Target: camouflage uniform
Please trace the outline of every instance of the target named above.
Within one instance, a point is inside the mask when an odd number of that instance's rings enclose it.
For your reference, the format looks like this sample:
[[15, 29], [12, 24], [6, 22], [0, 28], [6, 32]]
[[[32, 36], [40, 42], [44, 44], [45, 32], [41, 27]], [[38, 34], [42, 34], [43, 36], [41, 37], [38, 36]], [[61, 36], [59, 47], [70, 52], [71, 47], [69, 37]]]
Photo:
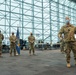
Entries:
[[67, 63], [70, 63], [70, 55], [71, 49], [73, 51], [75, 62], [76, 60], [76, 43], [74, 35], [76, 32], [76, 27], [74, 27], [74, 26], [70, 24], [69, 26], [66, 25], [61, 28], [58, 34], [59, 38], [63, 37], [62, 36], [63, 33], [64, 35], [65, 48], [66, 58]]
[[31, 51], [32, 49], [34, 55], [35, 52], [34, 47], [35, 37], [32, 35], [31, 34], [28, 38], [29, 44], [29, 52], [31, 55]]
[[3, 34], [0, 34], [0, 57], [2, 53], [2, 41], [4, 38]]
[[9, 39], [10, 41], [10, 54], [12, 57], [12, 51], [14, 48], [14, 56], [16, 56], [16, 36], [12, 35], [11, 35]]

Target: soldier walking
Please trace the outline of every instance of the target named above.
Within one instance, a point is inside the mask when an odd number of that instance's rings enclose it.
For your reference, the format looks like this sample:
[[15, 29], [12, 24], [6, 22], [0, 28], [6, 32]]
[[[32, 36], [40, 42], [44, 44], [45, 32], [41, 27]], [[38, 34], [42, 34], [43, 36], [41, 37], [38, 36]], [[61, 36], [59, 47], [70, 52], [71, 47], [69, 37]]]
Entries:
[[75, 64], [76, 66], [76, 43], [74, 35], [76, 32], [76, 27], [75, 27], [71, 24], [70, 23], [70, 19], [71, 18], [67, 17], [64, 19], [66, 20], [66, 24], [63, 26], [62, 27], [59, 32], [58, 35], [61, 40], [62, 40], [62, 34], [64, 34], [65, 50], [66, 56], [67, 67], [70, 68], [71, 66], [70, 61], [70, 57], [71, 49], [74, 55]]

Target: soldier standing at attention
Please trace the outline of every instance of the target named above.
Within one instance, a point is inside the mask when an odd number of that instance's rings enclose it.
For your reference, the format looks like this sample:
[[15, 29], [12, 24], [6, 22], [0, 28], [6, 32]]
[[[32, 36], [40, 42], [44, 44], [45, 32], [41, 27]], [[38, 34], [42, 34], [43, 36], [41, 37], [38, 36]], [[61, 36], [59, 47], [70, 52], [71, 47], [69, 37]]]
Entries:
[[34, 47], [35, 38], [31, 32], [29, 38], [28, 36], [29, 48], [29, 53], [31, 56], [31, 49], [32, 51], [34, 56], [35, 52]]
[[14, 32], [12, 32], [12, 34], [9, 39], [10, 41], [10, 56], [12, 56], [12, 52], [14, 49], [14, 56], [16, 56], [16, 35], [15, 37]]
[[0, 30], [0, 58], [2, 54], [2, 41], [4, 38], [3, 34], [1, 32]]
[[65, 50], [66, 56], [67, 67], [70, 68], [71, 67], [70, 62], [70, 57], [71, 49], [74, 55], [75, 63], [76, 66], [76, 43], [74, 35], [76, 32], [76, 27], [75, 27], [71, 24], [70, 23], [70, 19], [71, 18], [67, 17], [64, 19], [66, 20], [66, 24], [63, 26], [62, 27], [59, 32], [58, 35], [58, 36], [60, 39], [61, 41], [62, 39], [62, 34], [64, 34]]

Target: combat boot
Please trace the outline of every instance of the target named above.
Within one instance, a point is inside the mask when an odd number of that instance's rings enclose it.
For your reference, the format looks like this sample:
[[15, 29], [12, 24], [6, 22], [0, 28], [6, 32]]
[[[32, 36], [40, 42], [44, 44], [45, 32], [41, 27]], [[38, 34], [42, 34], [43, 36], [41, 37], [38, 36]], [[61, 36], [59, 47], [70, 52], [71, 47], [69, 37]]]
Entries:
[[67, 67], [70, 68], [71, 67], [70, 63], [67, 63]]

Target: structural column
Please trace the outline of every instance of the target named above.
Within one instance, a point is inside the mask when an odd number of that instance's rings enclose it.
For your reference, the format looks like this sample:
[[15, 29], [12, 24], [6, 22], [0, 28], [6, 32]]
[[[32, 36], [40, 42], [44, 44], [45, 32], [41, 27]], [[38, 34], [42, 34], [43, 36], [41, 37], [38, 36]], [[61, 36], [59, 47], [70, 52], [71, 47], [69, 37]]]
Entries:
[[32, 0], [32, 32], [34, 35], [34, 0]]
[[24, 8], [24, 0], [22, 0], [22, 40], [23, 38], [24, 32], [23, 34], [24, 27], [23, 29], [24, 23], [24, 10], [23, 12]]
[[43, 10], [43, 0], [42, 1], [42, 39], [44, 42], [44, 16], [43, 13], [44, 15]]
[[9, 2], [9, 37], [11, 33], [11, 0]]
[[[57, 25], [58, 29], [57, 32], [59, 32], [60, 26], [59, 22], [60, 23], [59, 11], [59, 0], [57, 0]], [[58, 40], [59, 42], [59, 37]]]
[[52, 44], [52, 29], [51, 18], [51, 0], [49, 0], [49, 14], [50, 24], [49, 22], [50, 26], [50, 33], [49, 38], [50, 36], [50, 41]]

